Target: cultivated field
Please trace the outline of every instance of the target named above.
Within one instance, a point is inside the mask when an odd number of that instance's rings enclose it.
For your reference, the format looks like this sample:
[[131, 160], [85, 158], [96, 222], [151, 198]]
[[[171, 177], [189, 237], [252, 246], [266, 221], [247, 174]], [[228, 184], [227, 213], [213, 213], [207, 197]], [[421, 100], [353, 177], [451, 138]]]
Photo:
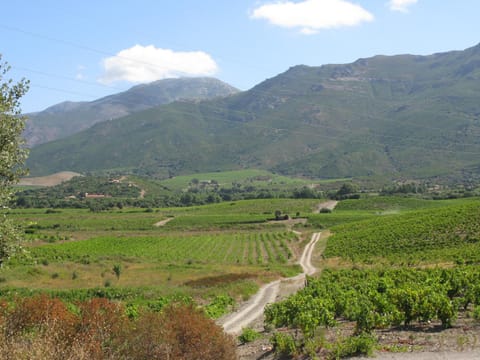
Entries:
[[[99, 296], [135, 307], [145, 307], [157, 311], [170, 302], [195, 302], [203, 307], [209, 317], [218, 318], [233, 309], [257, 291], [261, 285], [282, 277], [294, 276], [302, 271], [296, 262], [313, 232], [331, 233], [324, 252], [319, 246], [313, 254], [313, 265], [320, 269], [319, 274], [309, 280], [305, 289], [266, 309], [266, 328], [282, 328], [272, 334], [260, 334], [259, 344], [264, 344], [271, 335], [275, 352], [295, 355], [315, 352], [327, 356], [369, 353], [375, 350], [388, 351], [434, 350], [436, 344], [442, 343], [442, 350], [464, 350], [476, 347], [475, 338], [479, 335], [480, 303], [479, 274], [480, 200], [475, 198], [437, 201], [403, 197], [366, 196], [358, 200], [343, 200], [332, 211], [318, 213], [319, 199], [291, 199], [241, 200], [201, 206], [152, 209], [127, 208], [96, 212], [85, 209], [14, 209], [9, 215], [25, 227], [25, 253], [11, 259], [2, 273], [0, 293], [7, 299], [43, 292], [59, 297], [70, 303]], [[266, 354], [258, 344], [242, 359], [251, 359]], [[274, 220], [279, 213], [294, 219]]]
[[[10, 261], [9, 266], [2, 274], [1, 291], [8, 296], [15, 292], [28, 293], [46, 290], [67, 298], [84, 297], [96, 289], [110, 297], [141, 303], [156, 302], [159, 298], [181, 296], [193, 297], [202, 304], [214, 301], [216, 296], [227, 296], [238, 301], [251, 295], [264, 282], [283, 276], [293, 275], [301, 271], [296, 262], [305, 238], [295, 234], [285, 223], [272, 221], [275, 217], [275, 211], [281, 210], [282, 214], [307, 215], [313, 211], [318, 200], [271, 199], [267, 200], [249, 200], [191, 207], [160, 209], [129, 209], [95, 212], [84, 209], [16, 209], [10, 211], [10, 216], [26, 228], [25, 254], [16, 257]], [[170, 220], [162, 226], [153, 226], [163, 220]]]
[[343, 201], [332, 214], [310, 215], [317, 226], [328, 226], [333, 234], [329, 239], [320, 264], [324, 269], [320, 276], [309, 281], [305, 289], [283, 301], [269, 307], [266, 311], [266, 321], [270, 326], [296, 328], [303, 334], [278, 331], [275, 340], [278, 351], [292, 354], [314, 352], [329, 356], [347, 356], [357, 354], [371, 354], [376, 350], [391, 352], [424, 351], [460, 351], [478, 348], [476, 338], [480, 335], [480, 273], [478, 268], [480, 248], [480, 201], [476, 199], [436, 201], [402, 198], [369, 197], [371, 198]]

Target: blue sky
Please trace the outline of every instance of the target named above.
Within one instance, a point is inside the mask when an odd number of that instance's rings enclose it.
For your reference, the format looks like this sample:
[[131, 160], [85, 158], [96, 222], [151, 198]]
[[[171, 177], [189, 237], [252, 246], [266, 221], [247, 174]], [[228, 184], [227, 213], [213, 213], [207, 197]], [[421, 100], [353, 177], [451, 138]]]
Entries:
[[190, 76], [214, 76], [239, 88], [245, 90], [298, 64], [316, 66], [333, 63], [348, 63], [362, 57], [410, 53], [424, 54], [468, 48], [480, 43], [480, 0], [294, 0], [287, 1], [253, 0], [85, 0], [81, 1], [57, 0], [16, 0], [2, 3], [0, 54], [13, 67], [8, 76], [17, 79], [25, 77], [31, 81], [31, 89], [22, 102], [22, 109], [26, 112], [37, 111], [66, 100], [77, 101], [88, 101], [127, 89], [135, 84], [167, 77]]

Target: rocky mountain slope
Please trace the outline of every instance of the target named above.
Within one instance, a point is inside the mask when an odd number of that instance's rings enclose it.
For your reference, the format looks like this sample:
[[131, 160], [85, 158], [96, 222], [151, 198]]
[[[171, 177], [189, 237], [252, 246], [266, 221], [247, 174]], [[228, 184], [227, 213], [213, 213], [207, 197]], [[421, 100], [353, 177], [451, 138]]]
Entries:
[[238, 90], [225, 83], [213, 78], [182, 78], [178, 79], [166, 79], [136, 86], [126, 91], [89, 102], [64, 102], [53, 106], [41, 112], [28, 114], [29, 120], [26, 125], [24, 135], [29, 146], [33, 146], [50, 141], [65, 137], [86, 129], [99, 122], [119, 118], [143, 110], [182, 99], [193, 100], [200, 100], [226, 96], [236, 93]]
[[119, 119], [98, 124], [87, 130], [70, 137], [33, 148], [28, 162], [33, 174], [44, 174], [64, 170], [81, 172], [114, 169], [158, 176], [242, 168], [262, 168], [287, 174], [326, 178], [377, 175], [393, 178], [438, 176], [454, 172], [480, 172], [480, 45], [468, 49], [425, 56], [404, 55], [392, 56], [377, 56], [343, 65], [328, 65], [317, 67], [297, 66], [244, 92], [225, 98], [199, 102], [178, 102], [142, 111]]

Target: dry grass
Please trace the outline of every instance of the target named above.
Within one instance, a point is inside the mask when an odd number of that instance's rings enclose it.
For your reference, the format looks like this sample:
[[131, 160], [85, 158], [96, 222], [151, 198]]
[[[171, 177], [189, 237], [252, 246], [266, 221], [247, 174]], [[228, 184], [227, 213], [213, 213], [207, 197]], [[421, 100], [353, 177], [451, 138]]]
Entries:
[[74, 172], [65, 171], [63, 172], [59, 172], [51, 175], [40, 177], [36, 177], [24, 178], [20, 180], [19, 185], [26, 186], [54, 186], [71, 179], [76, 176], [81, 176], [81, 174]]
[[77, 360], [92, 359], [96, 360], [125, 359], [138, 360], [142, 359], [215, 360], [232, 360], [236, 358], [234, 340], [224, 333], [222, 329], [195, 307], [183, 305], [171, 305], [160, 313], [144, 312], [134, 319], [127, 318], [122, 306], [104, 299], [94, 299], [77, 304], [77, 311], [71, 312], [64, 303], [57, 299], [44, 296], [20, 299], [9, 307], [5, 304], [0, 304], [0, 358], [8, 360], [26, 359], [31, 360]]

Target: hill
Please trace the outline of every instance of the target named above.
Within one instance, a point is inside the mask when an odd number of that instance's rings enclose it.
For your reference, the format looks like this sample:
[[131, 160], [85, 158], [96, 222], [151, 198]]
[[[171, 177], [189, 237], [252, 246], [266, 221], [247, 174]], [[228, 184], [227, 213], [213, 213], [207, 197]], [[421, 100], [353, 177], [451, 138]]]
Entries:
[[143, 84], [133, 87], [127, 91], [112, 95], [90, 102], [65, 102], [52, 106], [41, 112], [28, 114], [29, 120], [26, 125], [24, 135], [29, 146], [33, 146], [67, 136], [86, 129], [98, 122], [119, 118], [138, 111], [179, 100], [200, 100], [230, 95], [239, 91], [227, 84], [213, 78], [181, 78], [160, 80], [147, 84]]
[[33, 148], [28, 163], [32, 174], [44, 174], [62, 170], [84, 171], [121, 170], [147, 175], [162, 176], [247, 168], [265, 169], [286, 174], [322, 178], [339, 178], [377, 175], [392, 178], [422, 178], [454, 173], [458, 176], [479, 173], [480, 133], [480, 45], [468, 49], [425, 56], [404, 55], [392, 56], [377, 56], [343, 65], [326, 65], [318, 67], [297, 66], [244, 92], [225, 98], [199, 102], [179, 102], [150, 109], [115, 120], [101, 123], [70, 137]]

